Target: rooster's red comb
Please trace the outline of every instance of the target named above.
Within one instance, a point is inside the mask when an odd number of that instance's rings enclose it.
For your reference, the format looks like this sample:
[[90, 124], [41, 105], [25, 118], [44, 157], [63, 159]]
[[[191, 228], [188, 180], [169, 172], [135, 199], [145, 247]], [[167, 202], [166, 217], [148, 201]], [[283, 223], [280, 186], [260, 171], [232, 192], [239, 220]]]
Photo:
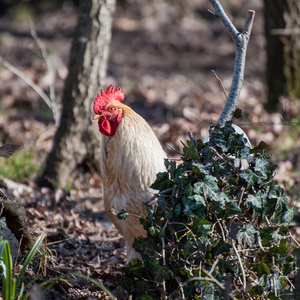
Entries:
[[95, 98], [94, 105], [94, 112], [97, 114], [101, 114], [103, 111], [105, 106], [111, 101], [117, 101], [121, 102], [123, 101], [125, 97], [123, 92], [121, 88], [117, 88], [115, 92], [115, 85], [110, 85], [107, 89], [105, 93], [104, 92], [102, 88], [101, 90], [101, 94], [97, 93], [97, 97]]

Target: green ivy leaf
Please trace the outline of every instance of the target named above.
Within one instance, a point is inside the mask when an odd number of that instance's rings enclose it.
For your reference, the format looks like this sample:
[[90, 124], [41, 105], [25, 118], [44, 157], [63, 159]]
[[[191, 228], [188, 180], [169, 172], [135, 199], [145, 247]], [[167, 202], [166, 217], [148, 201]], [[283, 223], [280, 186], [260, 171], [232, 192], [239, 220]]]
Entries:
[[220, 164], [219, 162], [215, 162], [212, 170], [212, 173], [214, 177], [219, 178], [224, 176], [228, 176], [228, 173], [232, 172], [230, 171], [230, 167], [226, 164]]
[[[145, 280], [143, 279], [136, 282], [136, 288], [138, 293], [140, 294], [144, 294], [150, 290], [151, 290], [151, 285]], [[152, 299], [151, 297], [149, 298], [149, 296], [145, 296], [148, 298], [141, 298], [144, 299]]]
[[262, 294], [264, 291], [264, 287], [259, 285], [257, 285], [253, 286], [249, 291], [249, 294], [252, 295], [262, 295]]
[[239, 158], [235, 158], [234, 161], [234, 167], [237, 169], [239, 169], [241, 164], [241, 160]]
[[143, 277], [143, 273], [144, 267], [140, 262], [132, 261], [131, 261], [128, 266], [124, 267], [124, 269], [123, 269], [127, 276], [129, 276], [131, 278], [137, 277], [138, 279], [142, 279]]
[[118, 284], [125, 290], [129, 293], [129, 294], [133, 292], [134, 288], [134, 280], [128, 277], [123, 275], [117, 274], [116, 276]]
[[247, 227], [242, 229], [238, 232], [237, 236], [237, 240], [240, 242], [242, 242], [243, 239], [251, 248], [255, 242], [255, 236], [257, 232], [257, 231], [253, 226], [249, 224], [249, 225], [245, 226]]
[[165, 218], [168, 220], [173, 218], [174, 214], [175, 213], [171, 210], [167, 211], [164, 213]]
[[138, 252], [142, 253], [146, 250], [156, 251], [160, 251], [159, 250], [157, 243], [153, 238], [154, 237], [148, 238], [138, 237], [140, 238], [136, 238], [133, 244], [133, 246]]
[[260, 179], [260, 176], [259, 176], [254, 172], [249, 169], [247, 169], [240, 172], [240, 177], [244, 179], [248, 184], [247, 185], [247, 189], [248, 191], [250, 187], [255, 185]]
[[205, 295], [205, 300], [219, 300], [223, 299], [223, 295], [220, 295], [220, 289], [217, 288], [217, 286], [211, 283], [206, 283], [203, 287], [203, 295]]
[[187, 142], [187, 146], [189, 147], [185, 147], [183, 148], [184, 158], [190, 159], [191, 158], [198, 159], [199, 157], [195, 150], [194, 146], [192, 142], [188, 140]]
[[214, 255], [216, 256], [220, 254], [225, 254], [230, 252], [231, 246], [229, 243], [226, 243], [222, 240], [220, 240], [216, 247], [214, 249]]
[[206, 175], [210, 173], [212, 169], [213, 165], [212, 163], [208, 163], [205, 165], [201, 163], [193, 162], [195, 163], [192, 163], [193, 170], [195, 173], [200, 175], [201, 174]]
[[297, 259], [295, 257], [287, 256], [285, 260], [285, 263], [283, 265], [283, 273], [284, 275], [288, 275], [290, 273], [294, 270], [296, 265], [296, 261]]
[[271, 271], [269, 267], [263, 262], [259, 263], [250, 265], [252, 266], [251, 269], [255, 272], [256, 272], [259, 277], [263, 275], [267, 274], [267, 275], [271, 273]]
[[[247, 146], [246, 146], [241, 149], [240, 150], [238, 154], [241, 158], [246, 159], [247, 159], [249, 154], [250, 154], [250, 148]], [[244, 143], [247, 143], [247, 140], [244, 138], [243, 137]]]
[[148, 232], [151, 236], [155, 236], [161, 231], [159, 229], [154, 226], [150, 226], [149, 230], [148, 228]]
[[205, 158], [205, 163], [207, 164], [211, 162], [213, 157], [216, 155], [214, 151], [212, 151], [209, 147], [205, 147], [202, 151], [201, 153], [204, 154]]
[[254, 195], [250, 194], [249, 194], [246, 201], [249, 206], [252, 207], [253, 210], [257, 212], [262, 213], [264, 209], [264, 207], [266, 200], [267, 195], [260, 190]]
[[286, 238], [282, 239], [281, 239], [278, 246], [277, 245], [273, 245], [270, 249], [270, 253], [272, 253], [276, 255], [286, 255], [288, 250], [288, 239]]
[[163, 280], [167, 280], [170, 279], [169, 270], [167, 266], [161, 265], [155, 265], [154, 264], [153, 269], [154, 280], [161, 283]]
[[274, 215], [276, 203], [276, 199], [268, 199], [267, 197], [265, 204], [265, 206], [263, 212], [263, 217], [267, 216], [270, 217]]
[[236, 108], [233, 114], [233, 117], [237, 119], [240, 119], [242, 116], [242, 110], [240, 108]]
[[228, 145], [228, 138], [226, 137], [223, 136], [225, 135], [217, 134], [219, 135], [215, 135], [215, 136], [212, 140], [216, 146], [220, 147], [223, 153], [227, 153], [229, 148]]
[[270, 174], [269, 173], [269, 168], [268, 170], [269, 164], [266, 160], [265, 160], [261, 158], [256, 158], [255, 162], [255, 166], [254, 168], [255, 172], [258, 176], [258, 174], [262, 175], [259, 177], [261, 177], [258, 183], [260, 183], [265, 179], [267, 179]]
[[201, 218], [204, 218], [205, 216], [205, 208], [206, 204], [204, 199], [202, 196], [198, 195], [192, 195], [194, 196], [187, 197], [183, 197], [182, 202], [184, 209], [183, 213], [188, 216], [192, 218], [195, 214], [196, 215]]
[[238, 214], [242, 212], [241, 208], [239, 207], [235, 201], [231, 201], [225, 204], [225, 213], [231, 215], [233, 215]]
[[203, 244], [204, 243], [205, 243], [208, 236], [211, 231], [212, 227], [212, 224], [208, 221], [204, 219], [196, 219], [194, 222], [194, 230], [193, 230], [197, 235]]
[[181, 212], [181, 209], [182, 207], [180, 203], [177, 203], [174, 209], [174, 212], [176, 217], [180, 216]]
[[279, 229], [275, 230], [273, 230], [271, 234], [272, 239], [273, 243], [280, 241], [283, 237], [283, 236]]
[[274, 185], [270, 191], [268, 195], [268, 196], [271, 200], [272, 198], [277, 199], [281, 199], [285, 201], [286, 203], [287, 201], [287, 200], [284, 196], [284, 190], [278, 185]]
[[217, 201], [220, 193], [217, 183], [216, 184], [217, 178], [214, 177], [210, 175], [206, 175], [203, 180], [203, 182], [196, 182], [193, 187], [196, 194], [203, 195], [203, 193], [202, 189], [203, 189], [206, 197], [213, 199]]
[[268, 246], [273, 243], [278, 241], [278, 237], [279, 238], [283, 237], [280, 235], [279, 236], [276, 228], [273, 228], [267, 225], [262, 228], [259, 229], [259, 233], [260, 237], [262, 240], [262, 244], [264, 247]]
[[151, 185], [151, 188], [154, 189], [159, 190], [161, 191], [173, 186], [173, 182], [169, 179], [169, 175], [168, 172], [162, 172], [157, 174], [155, 182]]
[[293, 220], [294, 216], [294, 209], [295, 211], [294, 207], [290, 208], [287, 208], [287, 209], [283, 215], [282, 220], [283, 223], [288, 223], [288, 224]]
[[116, 216], [118, 219], [123, 221], [127, 219], [128, 215], [128, 212], [127, 214], [126, 209], [121, 209], [121, 210], [120, 212], [116, 214]]
[[286, 205], [288, 201], [286, 197], [284, 197], [284, 191], [280, 186], [276, 185], [270, 190], [268, 197], [272, 199], [272, 198], [276, 199], [277, 197], [277, 200], [275, 208], [275, 213], [280, 216], [284, 213], [286, 209]]
[[276, 274], [272, 274], [268, 276], [270, 278], [268, 278], [272, 288], [273, 288], [274, 291], [276, 289], [278, 291], [282, 289], [282, 283], [280, 279], [281, 275], [280, 277], [279, 273], [274, 273]]
[[189, 240], [186, 244], [185, 242], [184, 249], [184, 257], [187, 258], [188, 256], [190, 261], [192, 259], [191, 254], [198, 255], [197, 249], [198, 250], [199, 250], [199, 246], [198, 243], [197, 243], [193, 240]]
[[261, 141], [258, 146], [255, 147], [250, 150], [250, 153], [258, 153], [263, 152], [266, 148], [267, 150], [268, 146], [265, 142]]
[[156, 299], [148, 295], [145, 295], [140, 298], [142, 300], [154, 300]]

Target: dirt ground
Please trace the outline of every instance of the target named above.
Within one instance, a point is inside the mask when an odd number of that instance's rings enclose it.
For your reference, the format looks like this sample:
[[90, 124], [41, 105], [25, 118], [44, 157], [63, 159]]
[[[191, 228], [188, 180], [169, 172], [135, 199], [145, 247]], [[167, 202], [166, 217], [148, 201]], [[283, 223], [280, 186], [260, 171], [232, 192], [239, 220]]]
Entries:
[[[123, 0], [118, 2], [115, 14], [106, 83], [104, 90], [111, 82], [123, 88], [126, 96], [125, 101], [150, 123], [170, 157], [177, 156], [166, 145], [180, 149], [180, 140], [186, 141], [188, 130], [203, 139], [207, 133], [210, 123], [217, 121], [226, 100], [222, 88], [212, 69], [220, 77], [226, 91], [230, 89], [235, 52], [234, 45], [220, 21], [206, 10], [211, 8], [208, 0], [171, 1]], [[125, 261], [124, 241], [105, 214], [102, 198], [101, 177], [92, 170], [80, 173], [70, 190], [39, 188], [34, 184], [34, 177], [15, 179], [4, 177], [1, 171], [7, 161], [0, 157], [0, 187], [9, 195], [17, 199], [25, 206], [30, 227], [36, 236], [45, 233], [47, 246], [51, 251], [43, 268], [32, 267], [25, 276], [27, 281], [39, 275], [38, 283], [74, 271], [89, 276], [104, 284], [110, 291], [116, 288], [115, 274], [119, 273]], [[236, 123], [243, 128], [254, 146], [262, 140], [269, 145], [268, 152], [272, 154], [271, 160], [279, 166], [275, 178], [285, 188], [291, 204], [296, 206], [296, 221], [299, 217], [300, 179], [300, 127], [299, 122], [300, 102], [282, 97], [277, 113], [269, 114], [263, 108], [266, 91], [264, 80], [265, 62], [263, 20], [263, 3], [259, 0], [227, 0], [222, 2], [231, 19], [238, 29], [242, 29], [248, 9], [254, 9], [256, 13], [254, 25], [248, 49], [244, 84], [239, 104], [244, 117]], [[59, 4], [55, 1], [27, 1], [10, 7], [0, 15], [0, 56], [23, 72], [26, 77], [31, 79], [49, 95], [51, 90], [55, 92], [55, 98], [59, 103], [62, 96], [64, 81], [68, 73], [68, 59], [73, 33], [77, 20], [77, 8], [72, 1], [63, 1]], [[20, 153], [30, 153], [31, 163], [40, 168], [51, 147], [55, 130], [55, 125], [51, 112], [45, 103], [26, 83], [0, 64], [0, 133], [1, 145], [8, 142], [22, 144]], [[57, 283], [46, 295], [45, 299], [105, 299], [106, 295], [88, 281], [72, 276], [68, 280]], [[42, 53], [45, 49], [49, 65]], [[297, 226], [294, 232], [299, 236]]]

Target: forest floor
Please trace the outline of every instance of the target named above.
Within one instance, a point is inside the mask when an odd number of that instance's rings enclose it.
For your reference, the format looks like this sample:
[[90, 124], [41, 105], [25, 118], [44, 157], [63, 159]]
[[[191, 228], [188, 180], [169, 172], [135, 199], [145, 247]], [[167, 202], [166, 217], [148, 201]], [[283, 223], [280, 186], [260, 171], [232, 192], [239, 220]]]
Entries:
[[[103, 88], [113, 83], [122, 88], [126, 95], [125, 101], [150, 123], [170, 157], [177, 155], [166, 147], [167, 143], [180, 150], [180, 140], [186, 141], [188, 130], [203, 140], [211, 123], [217, 121], [225, 102], [224, 90], [212, 70], [220, 77], [226, 91], [230, 89], [235, 51], [233, 43], [220, 22], [206, 10], [211, 8], [208, 0], [172, 1], [165, 0], [155, 2], [126, 0], [118, 2], [115, 15], [106, 84]], [[33, 267], [26, 274], [26, 282], [30, 281], [33, 277], [40, 276], [38, 282], [72, 272], [84, 274], [101, 282], [111, 291], [117, 287], [115, 276], [124, 264], [126, 256], [123, 239], [111, 224], [105, 212], [102, 197], [101, 177], [94, 172], [93, 168], [81, 172], [67, 191], [58, 187], [55, 191], [35, 186], [34, 178], [51, 148], [56, 127], [52, 114], [42, 99], [21, 79], [0, 64], [0, 133], [1, 145], [7, 142], [21, 144], [21, 149], [10, 159], [0, 158], [0, 186], [4, 192], [16, 199], [25, 206], [30, 227], [35, 236], [46, 233], [46, 244], [52, 253], [42, 268]], [[300, 102], [282, 97], [276, 113], [268, 114], [264, 108], [266, 89], [264, 83], [265, 61], [262, 0], [230, 0], [224, 7], [229, 13], [231, 19], [238, 29], [242, 29], [248, 8], [256, 10], [256, 16], [247, 55], [245, 79], [239, 104], [244, 116], [236, 122], [248, 134], [253, 146], [264, 140], [269, 146], [267, 152], [272, 154], [271, 161], [278, 165], [275, 179], [285, 188], [290, 204], [296, 206], [296, 215], [299, 219], [300, 200]], [[44, 5], [19, 4], [0, 16], [0, 56], [23, 72], [24, 76], [31, 79], [47, 93], [55, 91], [55, 98], [59, 107], [64, 81], [68, 73], [68, 56], [77, 19], [77, 9], [70, 0], [60, 5], [50, 1], [41, 1]], [[79, 277], [69, 277], [68, 282], [60, 281], [46, 294], [45, 299], [104, 299], [105, 295], [91, 283]], [[50, 66], [46, 62], [42, 54], [45, 49]], [[300, 237], [297, 226], [294, 232]], [[32, 19], [31, 26], [28, 17]]]

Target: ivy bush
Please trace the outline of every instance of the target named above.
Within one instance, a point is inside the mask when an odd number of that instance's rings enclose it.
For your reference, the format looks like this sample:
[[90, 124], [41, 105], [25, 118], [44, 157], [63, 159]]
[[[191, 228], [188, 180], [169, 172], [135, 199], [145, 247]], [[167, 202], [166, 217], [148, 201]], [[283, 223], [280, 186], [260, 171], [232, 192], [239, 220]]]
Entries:
[[123, 268], [123, 274], [118, 275], [118, 284], [134, 299], [292, 299], [294, 286], [289, 276], [296, 268], [296, 261], [294, 257], [289, 226], [295, 211], [287, 206], [287, 199], [284, 195], [284, 190], [272, 181], [276, 167], [268, 162], [269, 157], [263, 152], [267, 145], [262, 142], [257, 147], [250, 149], [243, 135], [236, 134], [229, 121], [224, 128], [210, 128], [210, 141], [205, 144], [200, 140], [195, 141], [191, 135], [183, 150], [182, 163], [176, 165], [170, 160], [165, 161], [169, 172], [159, 173], [152, 188], [159, 190], [154, 203], [147, 203], [148, 217], [139, 219], [147, 232], [147, 237], [135, 239], [134, 248], [141, 254], [143, 261], [136, 260]]

